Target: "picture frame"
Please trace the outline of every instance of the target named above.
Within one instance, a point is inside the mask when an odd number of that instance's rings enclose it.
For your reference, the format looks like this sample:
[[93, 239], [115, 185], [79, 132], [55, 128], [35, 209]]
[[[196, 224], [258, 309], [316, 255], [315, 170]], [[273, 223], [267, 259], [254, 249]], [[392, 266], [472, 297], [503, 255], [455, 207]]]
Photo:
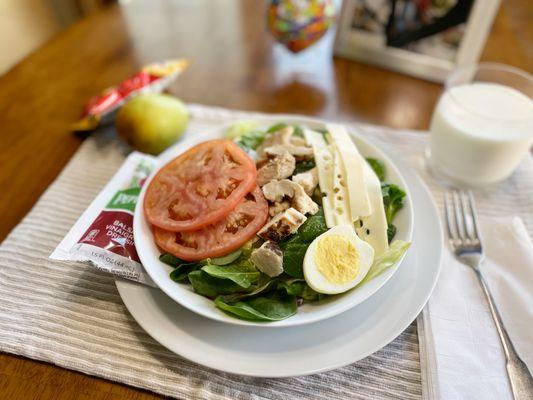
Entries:
[[344, 0], [340, 13], [334, 47], [335, 55], [379, 66], [424, 79], [441, 83], [455, 68], [476, 63], [480, 57], [494, 19], [499, 8], [500, 0], [447, 0], [442, 1], [420, 0]]

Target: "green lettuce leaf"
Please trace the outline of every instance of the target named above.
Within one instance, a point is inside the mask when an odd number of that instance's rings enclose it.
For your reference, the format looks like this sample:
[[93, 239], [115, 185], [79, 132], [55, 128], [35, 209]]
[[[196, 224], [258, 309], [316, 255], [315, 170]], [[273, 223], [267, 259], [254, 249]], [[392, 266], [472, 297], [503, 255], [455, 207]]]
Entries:
[[395, 265], [402, 257], [410, 246], [412, 244], [409, 242], [405, 242], [400, 240], [396, 240], [390, 244], [389, 249], [375, 259], [365, 278], [361, 281], [360, 285], [364, 283], [369, 281]]
[[226, 139], [233, 140], [237, 139], [250, 132], [256, 130], [258, 123], [254, 121], [238, 121], [229, 126], [227, 130], [225, 131], [224, 136]]

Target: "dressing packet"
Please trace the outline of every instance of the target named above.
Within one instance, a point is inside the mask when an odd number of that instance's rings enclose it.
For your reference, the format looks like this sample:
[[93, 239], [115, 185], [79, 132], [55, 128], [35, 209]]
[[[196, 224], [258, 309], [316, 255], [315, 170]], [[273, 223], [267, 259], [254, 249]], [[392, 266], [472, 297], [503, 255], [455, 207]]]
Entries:
[[152, 286], [157, 287], [144, 270], [141, 263], [134, 245], [133, 232], [133, 220], [136, 203], [144, 182], [156, 165], [156, 158], [139, 152], [133, 152], [127, 158], [122, 166], [73, 226], [65, 237], [50, 256], [51, 259], [67, 261], [83, 262], [98, 269], [121, 277]]

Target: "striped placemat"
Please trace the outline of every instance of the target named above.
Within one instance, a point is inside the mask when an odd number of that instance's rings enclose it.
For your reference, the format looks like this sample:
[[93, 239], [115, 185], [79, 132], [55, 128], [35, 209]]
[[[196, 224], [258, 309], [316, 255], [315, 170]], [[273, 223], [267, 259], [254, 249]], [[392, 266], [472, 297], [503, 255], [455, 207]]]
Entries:
[[[0, 247], [0, 351], [16, 354], [178, 398], [213, 399], [330, 399], [366, 398], [401, 399], [420, 398], [422, 393], [418, 344], [415, 323], [390, 344], [378, 352], [352, 365], [329, 372], [305, 377], [285, 379], [266, 379], [248, 378], [222, 373], [196, 365], [168, 351], [146, 334], [128, 313], [119, 296], [112, 277], [81, 264], [72, 264], [49, 260], [48, 256], [80, 215], [122, 163], [128, 150], [116, 139], [111, 130], [93, 136], [85, 142], [64, 170], [21, 223], [16, 227]], [[420, 162], [427, 137], [419, 133], [402, 133], [385, 128], [361, 126], [363, 132], [415, 165]], [[203, 131], [239, 119], [253, 119], [257, 114], [232, 111], [195, 105], [189, 105], [192, 117], [188, 135], [199, 134]]]

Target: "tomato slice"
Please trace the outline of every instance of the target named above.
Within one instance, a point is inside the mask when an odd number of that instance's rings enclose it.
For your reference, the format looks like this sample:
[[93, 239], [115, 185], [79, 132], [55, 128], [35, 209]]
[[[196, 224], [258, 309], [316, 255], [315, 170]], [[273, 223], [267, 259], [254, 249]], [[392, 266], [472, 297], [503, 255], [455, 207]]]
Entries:
[[197, 231], [171, 232], [154, 226], [155, 240], [158, 246], [165, 251], [170, 253], [181, 259], [188, 261], [196, 261], [208, 258], [223, 256], [239, 248], [257, 233], [266, 222], [268, 215], [268, 204], [264, 197], [260, 188], [256, 186], [253, 191], [248, 194], [244, 198], [228, 216], [222, 220]]
[[190, 149], [165, 165], [153, 178], [146, 192], [144, 203], [144, 213], [151, 224], [169, 231], [185, 231], [196, 230], [220, 220], [227, 216], [243, 198], [248, 193], [253, 189], [257, 172], [254, 162], [242, 149], [232, 142], [227, 140], [212, 140], [200, 144]]

